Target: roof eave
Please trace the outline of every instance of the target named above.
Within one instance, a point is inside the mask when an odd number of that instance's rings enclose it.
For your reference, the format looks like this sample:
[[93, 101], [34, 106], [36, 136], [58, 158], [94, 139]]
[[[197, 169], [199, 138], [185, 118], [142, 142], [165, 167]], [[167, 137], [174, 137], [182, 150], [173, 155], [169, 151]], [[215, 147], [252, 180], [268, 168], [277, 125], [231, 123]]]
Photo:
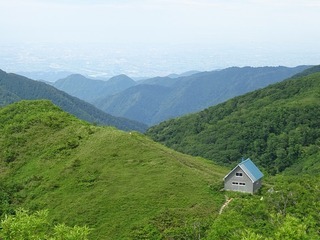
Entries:
[[223, 179], [224, 181], [239, 165], [239, 164], [231, 170]]

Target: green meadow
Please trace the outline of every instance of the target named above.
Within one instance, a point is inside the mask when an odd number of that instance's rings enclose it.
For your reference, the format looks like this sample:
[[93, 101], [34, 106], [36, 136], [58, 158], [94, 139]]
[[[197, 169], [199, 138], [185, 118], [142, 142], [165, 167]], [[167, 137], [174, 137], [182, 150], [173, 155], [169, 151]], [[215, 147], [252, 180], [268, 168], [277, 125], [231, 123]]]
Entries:
[[136, 132], [125, 132], [109, 127], [98, 127], [79, 120], [57, 108], [48, 101], [22, 101], [0, 109], [1, 127], [0, 143], [1, 149], [1, 181], [10, 194], [12, 208], [21, 207], [33, 211], [48, 209], [51, 222], [63, 222], [70, 226], [78, 225], [82, 226], [86, 225], [92, 229], [90, 236], [93, 239], [112, 239], [135, 238], [151, 234], [155, 237], [163, 236], [167, 238], [203, 234], [203, 229], [208, 226], [210, 218], [215, 217], [224, 201], [224, 194], [219, 191], [222, 187], [222, 179], [229, 169], [215, 165], [210, 161], [181, 154], [167, 148]]

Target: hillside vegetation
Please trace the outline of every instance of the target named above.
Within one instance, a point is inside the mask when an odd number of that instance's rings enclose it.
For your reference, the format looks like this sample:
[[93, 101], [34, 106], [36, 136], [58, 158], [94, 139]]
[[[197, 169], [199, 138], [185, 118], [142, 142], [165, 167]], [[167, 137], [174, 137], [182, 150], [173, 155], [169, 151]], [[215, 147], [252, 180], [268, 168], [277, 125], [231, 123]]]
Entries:
[[195, 114], [164, 122], [149, 129], [147, 134], [157, 141], [179, 151], [197, 156], [201, 156], [222, 164], [232, 165], [243, 156], [250, 157], [267, 171], [272, 174], [281, 172], [287, 168], [294, 165], [304, 171], [311, 171], [316, 172], [320, 169], [320, 165], [316, 157], [320, 151], [320, 128], [319, 124], [320, 112], [320, 72], [290, 79], [233, 99]]
[[207, 232], [207, 239], [266, 239], [270, 240], [291, 239], [320, 239], [320, 184], [320, 160], [320, 130], [319, 126], [320, 110], [320, 80], [319, 65], [288, 80], [242, 96], [234, 98], [226, 102], [198, 113], [165, 122], [149, 129], [147, 134], [154, 139], [182, 152], [208, 158], [216, 162], [233, 167], [242, 156], [251, 157], [266, 175], [261, 191], [256, 196], [247, 196], [236, 193], [226, 193], [226, 199], [232, 199], [223, 213], [213, 220], [211, 225]]
[[0, 107], [24, 99], [30, 100], [41, 99], [46, 99], [50, 100], [55, 104], [64, 110], [86, 121], [97, 124], [114, 126], [123, 130], [135, 130], [143, 132], [146, 130], [147, 126], [141, 123], [122, 118], [112, 116], [98, 109], [92, 105], [77, 98], [71, 96], [47, 84], [29, 79], [25, 77], [14, 74], [7, 73], [0, 70]]
[[[23, 232], [34, 238], [47, 239], [43, 235], [57, 237], [54, 231], [75, 236], [66, 239], [80, 239], [73, 234], [89, 234], [89, 239], [243, 239], [277, 239], [319, 239], [320, 235], [320, 195], [319, 174], [314, 174], [309, 164], [314, 163], [320, 156], [315, 154], [302, 165], [289, 167], [280, 175], [266, 177], [263, 181], [263, 186], [257, 195], [252, 195], [221, 191], [222, 179], [229, 170], [215, 165], [210, 161], [181, 154], [167, 148], [136, 132], [125, 132], [109, 127], [97, 127], [77, 119], [61, 110], [48, 101], [21, 101], [0, 109], [0, 206], [0, 213], [3, 219], [0, 224], [0, 236], [6, 236], [6, 230]], [[18, 207], [29, 209], [31, 214], [27, 215], [16, 210], [16, 216], [11, 216]], [[57, 223], [64, 223], [71, 227], [61, 224], [60, 229], [46, 230]], [[41, 227], [40, 231], [29, 231], [26, 229], [37, 229]], [[11, 214], [5, 219], [2, 214]], [[306, 167], [301, 174], [301, 166]], [[230, 203], [222, 209], [225, 202]], [[83, 226], [81, 233], [78, 226]]]
[[221, 189], [221, 180], [228, 170], [214, 165], [209, 161], [180, 154], [161, 145], [136, 132], [125, 132], [109, 127], [98, 127], [79, 120], [55, 106], [50, 101], [21, 101], [0, 109], [0, 137], [1, 205], [1, 213], [12, 213], [12, 208], [23, 207], [33, 212], [44, 209], [48, 209], [50, 221], [64, 223], [70, 226], [85, 225], [92, 229], [90, 239], [116, 239], [131, 238], [136, 239], [147, 238], [151, 239], [164, 238], [193, 238], [193, 236], [203, 235], [209, 224], [211, 218], [216, 216], [224, 200], [223, 194], [213, 189]]

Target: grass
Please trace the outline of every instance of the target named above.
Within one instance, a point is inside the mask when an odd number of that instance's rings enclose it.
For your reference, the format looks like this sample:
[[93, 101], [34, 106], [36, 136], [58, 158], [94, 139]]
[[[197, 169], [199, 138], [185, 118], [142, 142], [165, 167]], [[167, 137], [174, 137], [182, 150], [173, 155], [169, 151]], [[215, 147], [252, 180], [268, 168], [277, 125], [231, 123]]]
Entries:
[[217, 215], [219, 210], [225, 199], [222, 193], [218, 191], [222, 183], [222, 179], [228, 170], [222, 167], [217, 166], [206, 160], [185, 155], [169, 149], [136, 132], [128, 133], [113, 128], [92, 126], [61, 111], [46, 101], [23, 101], [0, 109], [2, 121], [0, 140], [0, 147], [14, 152], [14, 157], [9, 162], [5, 154], [0, 154], [2, 181], [9, 185], [19, 186], [14, 194], [14, 202], [16, 206], [22, 206], [33, 211], [41, 209], [48, 209], [51, 220], [55, 222], [63, 222], [69, 225], [86, 225], [93, 229], [90, 238], [95, 239], [126, 239], [146, 236], [151, 233], [167, 238], [171, 236], [187, 236], [196, 224], [204, 228], [208, 219]]

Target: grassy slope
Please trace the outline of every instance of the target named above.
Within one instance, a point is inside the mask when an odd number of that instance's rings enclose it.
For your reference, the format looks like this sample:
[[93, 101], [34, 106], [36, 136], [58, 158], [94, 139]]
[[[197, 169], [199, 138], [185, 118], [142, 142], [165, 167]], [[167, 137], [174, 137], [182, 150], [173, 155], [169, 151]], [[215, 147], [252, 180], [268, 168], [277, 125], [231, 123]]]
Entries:
[[[124, 132], [111, 128], [95, 127], [83, 122], [60, 110], [47, 101], [23, 101], [0, 109], [0, 145], [1, 181], [17, 189], [13, 199], [15, 206], [23, 206], [32, 210], [48, 208], [52, 219], [72, 225], [77, 224], [82, 225], [86, 224], [94, 229], [91, 235], [92, 239], [117, 239], [132, 236], [145, 226], [150, 226], [165, 235], [177, 226], [182, 228], [195, 222], [203, 222], [216, 214], [224, 200], [223, 194], [211, 189], [220, 187], [222, 178], [228, 170], [216, 166], [205, 160], [195, 158], [178, 153], [152, 141], [140, 134]], [[180, 219], [177, 224], [174, 219]]]

